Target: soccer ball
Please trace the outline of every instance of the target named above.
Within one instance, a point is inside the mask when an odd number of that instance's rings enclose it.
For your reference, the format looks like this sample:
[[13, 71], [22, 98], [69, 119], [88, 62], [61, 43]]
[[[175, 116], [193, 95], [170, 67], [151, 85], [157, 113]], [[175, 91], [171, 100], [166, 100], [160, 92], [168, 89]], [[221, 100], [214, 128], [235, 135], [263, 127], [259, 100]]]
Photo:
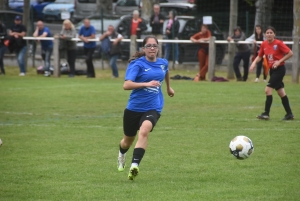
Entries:
[[0, 138], [0, 146], [2, 146], [2, 140]]
[[238, 159], [247, 159], [253, 153], [254, 149], [253, 143], [252, 143], [251, 139], [245, 136], [236, 136], [236, 137], [232, 139], [229, 145], [230, 153], [235, 157]]

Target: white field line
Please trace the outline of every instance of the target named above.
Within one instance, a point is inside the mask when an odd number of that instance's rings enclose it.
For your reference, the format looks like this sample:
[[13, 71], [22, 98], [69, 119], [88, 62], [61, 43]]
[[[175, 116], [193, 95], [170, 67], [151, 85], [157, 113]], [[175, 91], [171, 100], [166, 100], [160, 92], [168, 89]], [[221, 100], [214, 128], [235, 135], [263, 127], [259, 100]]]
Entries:
[[[12, 127], [10, 126], [19, 127], [26, 126], [26, 127], [30, 126], [31, 127], [56, 127], [75, 128], [89, 128], [94, 129], [92, 128], [97, 128], [102, 129], [100, 128], [107, 129], [121, 129], [124, 127], [120, 126], [118, 127], [114, 126], [110, 126], [92, 125], [88, 126], [76, 125], [67, 125], [47, 124], [22, 124], [6, 123], [8, 124], [2, 123], [4, 124], [0, 124], [0, 127]], [[285, 128], [287, 129], [281, 128], [242, 128], [239, 130], [244, 131], [299, 131], [300, 129], [298, 128]], [[226, 130], [236, 130], [236, 128], [204, 128], [197, 128], [197, 130], [211, 130], [215, 131]], [[157, 129], [170, 130], [186, 130], [186, 128], [182, 127], [174, 128], [176, 127], [170, 127], [158, 126]]]

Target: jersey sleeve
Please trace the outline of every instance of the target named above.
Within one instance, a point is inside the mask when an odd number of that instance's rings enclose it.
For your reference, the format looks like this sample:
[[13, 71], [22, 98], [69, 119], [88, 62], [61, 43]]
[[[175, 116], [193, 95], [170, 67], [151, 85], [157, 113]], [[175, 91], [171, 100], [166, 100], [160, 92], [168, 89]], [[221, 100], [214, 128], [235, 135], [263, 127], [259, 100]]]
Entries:
[[125, 81], [130, 80], [134, 82], [135, 82], [137, 76], [139, 72], [140, 68], [138, 64], [139, 63], [134, 61], [130, 63], [126, 71], [125, 77]]
[[287, 46], [286, 46], [281, 40], [278, 44], [280, 50], [285, 54], [289, 53], [290, 52], [290, 48]]
[[260, 47], [260, 49], [258, 55], [259, 57], [263, 57], [264, 55], [264, 42], [263, 42]]

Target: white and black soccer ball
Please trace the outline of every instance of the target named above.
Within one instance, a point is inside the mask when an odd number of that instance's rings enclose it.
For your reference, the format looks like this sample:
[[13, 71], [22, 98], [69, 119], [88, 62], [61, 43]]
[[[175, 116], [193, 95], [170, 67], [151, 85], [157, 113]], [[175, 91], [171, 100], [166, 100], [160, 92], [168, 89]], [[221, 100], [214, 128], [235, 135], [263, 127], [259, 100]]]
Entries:
[[2, 146], [2, 140], [0, 138], [0, 146]]
[[251, 139], [245, 136], [237, 136], [231, 140], [229, 145], [230, 153], [235, 157], [238, 159], [246, 159], [250, 157], [254, 150], [254, 147], [252, 142]]

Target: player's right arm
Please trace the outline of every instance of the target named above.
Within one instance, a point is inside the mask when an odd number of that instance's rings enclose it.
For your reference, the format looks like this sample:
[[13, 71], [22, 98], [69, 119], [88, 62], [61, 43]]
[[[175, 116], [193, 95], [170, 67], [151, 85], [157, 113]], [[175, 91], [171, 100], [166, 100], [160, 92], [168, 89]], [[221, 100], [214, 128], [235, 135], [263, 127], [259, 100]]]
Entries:
[[160, 86], [160, 82], [158, 81], [153, 80], [149, 82], [144, 82], [140, 83], [134, 82], [130, 80], [126, 80], [123, 85], [123, 89], [126, 90], [131, 90], [140, 88], [149, 87], [156, 87]]

